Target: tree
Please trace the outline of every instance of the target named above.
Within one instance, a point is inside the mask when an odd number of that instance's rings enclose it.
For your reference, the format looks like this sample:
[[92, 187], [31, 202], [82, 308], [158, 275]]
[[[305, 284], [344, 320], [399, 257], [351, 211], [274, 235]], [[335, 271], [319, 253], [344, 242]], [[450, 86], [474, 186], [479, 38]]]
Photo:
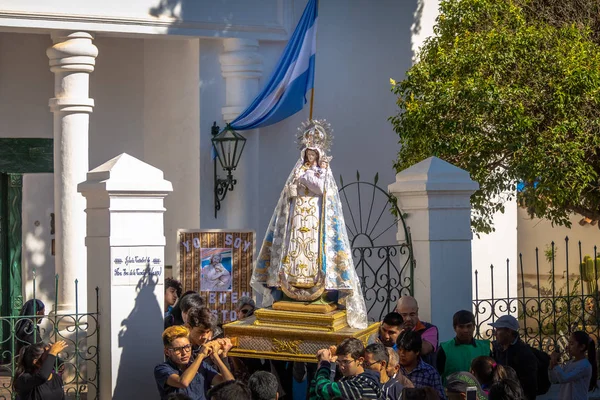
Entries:
[[548, 219], [554, 224], [570, 226], [569, 214], [574, 212], [594, 220], [600, 219], [600, 29], [600, 0], [444, 0], [441, 4], [433, 36], [426, 41], [403, 81], [391, 83], [400, 111], [390, 119], [400, 138], [401, 147], [394, 167], [399, 171], [434, 155], [467, 170], [481, 187], [471, 198], [473, 208], [472, 227], [475, 232], [492, 232], [491, 219], [495, 212], [504, 211], [502, 194], [514, 190], [519, 182], [518, 202], [533, 216]]

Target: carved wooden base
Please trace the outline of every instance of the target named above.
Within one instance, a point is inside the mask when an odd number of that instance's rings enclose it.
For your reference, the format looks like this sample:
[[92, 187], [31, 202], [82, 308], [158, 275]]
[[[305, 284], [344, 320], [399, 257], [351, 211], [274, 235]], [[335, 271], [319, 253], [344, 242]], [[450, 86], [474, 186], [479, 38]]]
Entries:
[[311, 313], [322, 314], [331, 312], [336, 310], [338, 306], [334, 303], [326, 304], [313, 304], [309, 302], [289, 301], [278, 301], [273, 304], [272, 309], [274, 310], [287, 311], [298, 312]]
[[278, 310], [269, 308], [259, 309], [255, 311], [256, 318], [253, 325], [267, 327], [297, 329], [304, 330], [308, 329], [317, 331], [332, 332], [338, 331], [348, 326], [346, 319], [346, 311], [341, 310], [318, 314], [310, 312], [291, 312]]
[[223, 326], [225, 337], [237, 337], [237, 346], [229, 351], [230, 356], [306, 362], [317, 362], [316, 355], [318, 350], [341, 343], [346, 338], [354, 337], [366, 343], [369, 337], [379, 329], [379, 323], [374, 323], [362, 330], [346, 327], [333, 331], [315, 329], [314, 320], [318, 315], [314, 314], [310, 315], [313, 321], [301, 323], [302, 313], [286, 312], [286, 318], [295, 322], [285, 326], [265, 325], [260, 321], [258, 325], [254, 316], [245, 320], [233, 322]]

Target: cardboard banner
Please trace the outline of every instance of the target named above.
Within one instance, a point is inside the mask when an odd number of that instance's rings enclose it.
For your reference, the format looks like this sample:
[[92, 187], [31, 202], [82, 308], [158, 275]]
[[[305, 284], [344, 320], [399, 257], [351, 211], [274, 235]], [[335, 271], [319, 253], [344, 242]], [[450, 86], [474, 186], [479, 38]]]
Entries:
[[250, 283], [255, 254], [255, 231], [231, 230], [186, 230], [180, 229], [178, 233], [179, 246], [178, 259], [178, 264], [180, 268], [180, 279], [184, 292], [190, 290], [198, 291], [205, 300], [208, 308], [217, 315], [220, 323], [234, 322], [237, 318], [235, 310], [238, 299], [244, 296], [252, 296], [252, 291]]

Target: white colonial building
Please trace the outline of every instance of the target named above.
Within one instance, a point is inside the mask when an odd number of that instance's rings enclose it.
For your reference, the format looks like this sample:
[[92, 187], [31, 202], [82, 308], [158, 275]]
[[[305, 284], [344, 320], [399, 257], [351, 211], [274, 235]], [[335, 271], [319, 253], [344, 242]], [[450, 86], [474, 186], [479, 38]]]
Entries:
[[[6, 244], [1, 247], [3, 313], [32, 295], [32, 272], [35, 267], [38, 281], [37, 297], [52, 306], [55, 274], [60, 276], [59, 310], [73, 310], [75, 296], [70, 283], [77, 278], [83, 291], [86, 277], [85, 202], [75, 186], [84, 180], [87, 171], [124, 152], [163, 170], [175, 189], [165, 202], [166, 265], [176, 267], [176, 231], [180, 228], [230, 228], [256, 229], [260, 240], [286, 176], [298, 154], [293, 138], [298, 125], [309, 116], [307, 109], [274, 126], [244, 133], [248, 141], [235, 177], [239, 183], [224, 201], [218, 218], [214, 218], [213, 173], [210, 143], [213, 120], [222, 127], [248, 105], [269, 76], [307, 2], [303, 0], [209, 1], [176, 0], [96, 1], [0, 1], [0, 166], [3, 207], [2, 234]], [[430, 34], [437, 9], [436, 1], [334, 1], [320, 1], [315, 86], [315, 118], [327, 118], [335, 130], [332, 167], [336, 176], [361, 174], [372, 178], [377, 172], [383, 185], [394, 182], [393, 162], [397, 151], [397, 137], [386, 119], [397, 111], [388, 79], [402, 77], [421, 41]], [[21, 290], [9, 290], [16, 282]], [[23, 200], [10, 203], [19, 194]]]

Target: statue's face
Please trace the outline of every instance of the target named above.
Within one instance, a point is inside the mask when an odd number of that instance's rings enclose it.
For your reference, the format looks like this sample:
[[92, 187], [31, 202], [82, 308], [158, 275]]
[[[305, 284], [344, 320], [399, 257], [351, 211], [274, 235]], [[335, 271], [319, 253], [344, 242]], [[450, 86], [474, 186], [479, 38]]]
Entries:
[[306, 155], [306, 157], [309, 163], [312, 164], [316, 161], [317, 157], [317, 153], [315, 151], [311, 150], [307, 150]]
[[221, 262], [221, 256], [217, 254], [215, 255], [213, 255], [211, 259], [211, 263], [217, 263]]

